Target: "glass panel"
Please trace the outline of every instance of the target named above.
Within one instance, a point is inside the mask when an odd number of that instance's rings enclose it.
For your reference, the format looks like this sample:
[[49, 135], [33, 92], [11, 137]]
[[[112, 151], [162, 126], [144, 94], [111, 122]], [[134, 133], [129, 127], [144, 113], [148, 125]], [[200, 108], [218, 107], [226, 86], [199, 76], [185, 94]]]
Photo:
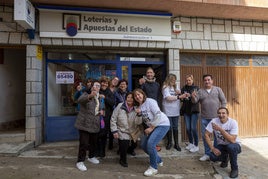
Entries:
[[128, 80], [128, 66], [122, 66], [122, 79], [124, 79]]
[[[97, 64], [65, 63], [48, 63], [47, 76], [48, 74], [47, 80], [48, 96], [47, 94], [48, 110], [48, 116], [57, 116], [72, 115], [76, 115], [77, 111], [77, 105], [73, 97], [76, 90], [77, 85], [81, 82], [85, 82], [87, 78], [92, 78], [99, 79], [103, 74], [111, 78], [116, 75], [116, 65], [110, 64]], [[74, 71], [74, 84], [56, 84], [56, 71]]]
[[253, 56], [252, 58], [252, 62], [253, 66], [268, 66], [268, 56]]
[[116, 55], [112, 54], [104, 53], [96, 53], [84, 52], [77, 53], [73, 52], [67, 53], [52, 52], [48, 52], [48, 59], [55, 60], [100, 60], [98, 59], [105, 60], [114, 60], [116, 59]]
[[249, 62], [250, 56], [246, 55], [230, 55], [229, 58], [229, 66], [249, 66]]
[[207, 55], [206, 58], [206, 65], [209, 66], [226, 66], [226, 56], [224, 55]]
[[182, 54], [184, 53], [180, 54], [180, 63], [181, 65], [194, 66], [201, 66], [202, 62], [202, 58], [201, 54]]

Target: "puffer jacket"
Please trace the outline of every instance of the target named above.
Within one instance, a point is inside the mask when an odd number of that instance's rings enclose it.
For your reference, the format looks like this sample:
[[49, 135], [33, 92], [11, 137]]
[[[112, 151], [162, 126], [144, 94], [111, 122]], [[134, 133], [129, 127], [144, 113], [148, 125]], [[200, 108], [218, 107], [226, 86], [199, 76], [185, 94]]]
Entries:
[[119, 103], [113, 112], [110, 123], [111, 125], [111, 132], [113, 133], [118, 132], [120, 141], [121, 140], [134, 140], [136, 139], [132, 139], [131, 134], [132, 133], [139, 128], [139, 125], [142, 124], [142, 117], [137, 115], [137, 114], [134, 109], [129, 112], [128, 111], [125, 103]]
[[94, 98], [88, 98], [88, 94], [89, 93], [85, 92], [78, 98], [77, 102], [80, 104], [80, 110], [76, 119], [75, 126], [77, 129], [85, 131], [92, 133], [98, 133], [100, 130], [100, 117], [99, 115], [95, 115], [95, 112], [96, 102]]

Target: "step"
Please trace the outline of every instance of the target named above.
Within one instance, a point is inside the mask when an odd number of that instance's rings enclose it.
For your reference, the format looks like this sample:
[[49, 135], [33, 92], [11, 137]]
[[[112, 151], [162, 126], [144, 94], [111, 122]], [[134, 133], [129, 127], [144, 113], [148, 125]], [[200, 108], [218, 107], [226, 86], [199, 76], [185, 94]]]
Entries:
[[16, 142], [24, 142], [25, 140], [25, 133], [1, 133], [0, 136], [0, 143]]
[[4, 143], [0, 143], [0, 156], [17, 156], [21, 154], [23, 152], [27, 150], [29, 150], [33, 148], [34, 146], [34, 141], [26, 141], [24, 142], [20, 142]]

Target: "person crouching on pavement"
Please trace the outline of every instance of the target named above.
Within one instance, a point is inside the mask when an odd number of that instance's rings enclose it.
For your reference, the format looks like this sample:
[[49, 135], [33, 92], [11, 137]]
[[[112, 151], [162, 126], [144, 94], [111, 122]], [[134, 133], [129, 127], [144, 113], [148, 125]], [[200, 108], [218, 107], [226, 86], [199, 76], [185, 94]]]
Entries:
[[145, 176], [152, 176], [157, 174], [158, 172], [158, 165], [163, 167], [163, 163], [161, 158], [158, 154], [157, 152], [156, 145], [164, 138], [168, 131], [170, 127], [170, 123], [168, 118], [160, 109], [157, 103], [157, 101], [151, 98], [147, 98], [146, 94], [145, 93], [142, 89], [135, 89], [133, 92], [135, 101], [139, 104], [138, 109], [137, 107], [136, 112], [141, 115], [142, 115], [142, 119], [145, 127], [144, 133], [145, 133], [141, 140], [141, 146], [144, 151], [144, 152], [148, 154], [150, 159], [150, 165], [149, 167], [144, 173]]
[[[230, 178], [234, 178], [238, 177], [238, 170], [237, 157], [240, 152], [241, 154], [241, 145], [240, 141], [237, 136], [238, 136], [238, 126], [237, 121], [233, 119], [228, 117], [229, 113], [228, 109], [224, 107], [220, 107], [217, 112], [218, 114], [218, 118], [215, 118], [211, 120], [206, 128], [205, 137], [205, 139], [211, 150], [209, 154], [210, 160], [214, 162], [217, 161], [221, 161], [220, 167], [225, 168], [229, 165], [228, 164], [229, 160], [230, 160], [231, 167]], [[213, 133], [215, 138], [216, 136], [217, 143], [218, 144], [214, 147], [210, 139]]]
[[99, 160], [95, 157], [97, 147], [98, 133], [100, 130], [100, 116], [104, 114], [104, 111], [100, 109], [99, 93], [100, 89], [100, 83], [97, 81], [93, 81], [93, 85], [89, 94], [85, 92], [79, 97], [77, 101], [80, 105], [80, 110], [77, 117], [75, 124], [75, 126], [79, 131], [79, 146], [78, 157], [76, 165], [77, 168], [82, 171], [86, 171], [88, 169], [87, 168], [84, 163], [86, 157], [86, 153], [88, 149], [89, 150], [88, 161], [94, 164], [99, 164]]
[[[113, 112], [110, 123], [111, 131], [113, 133], [113, 137], [118, 140], [119, 146], [119, 150], [120, 158], [119, 163], [124, 167], [128, 167], [127, 158], [127, 153], [129, 149], [131, 146], [130, 144], [131, 140], [136, 140], [132, 138], [131, 134], [137, 127], [138, 129], [138, 125], [142, 124], [142, 120], [141, 116], [138, 116], [134, 108], [134, 100], [133, 93], [131, 92], [127, 92], [125, 102], [119, 103]], [[134, 149], [132, 149], [133, 151], [134, 153]]]

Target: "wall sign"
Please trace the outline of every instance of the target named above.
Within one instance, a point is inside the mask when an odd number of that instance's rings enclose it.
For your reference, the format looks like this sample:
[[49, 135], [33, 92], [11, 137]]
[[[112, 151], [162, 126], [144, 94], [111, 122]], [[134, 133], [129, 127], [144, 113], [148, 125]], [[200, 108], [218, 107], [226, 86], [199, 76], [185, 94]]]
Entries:
[[130, 13], [107, 12], [85, 11], [81, 11], [81, 9], [68, 9], [68, 11], [65, 9], [51, 9], [39, 7], [40, 13], [40, 37], [80, 38], [101, 39], [117, 39], [134, 40], [169, 41], [171, 40], [171, 26], [170, 19], [171, 15], [166, 13], [165, 15], [161, 14], [146, 14]]
[[17, 21], [20, 25], [26, 29], [35, 29], [35, 9], [34, 7], [29, 0], [14, 0], [14, 20]]

